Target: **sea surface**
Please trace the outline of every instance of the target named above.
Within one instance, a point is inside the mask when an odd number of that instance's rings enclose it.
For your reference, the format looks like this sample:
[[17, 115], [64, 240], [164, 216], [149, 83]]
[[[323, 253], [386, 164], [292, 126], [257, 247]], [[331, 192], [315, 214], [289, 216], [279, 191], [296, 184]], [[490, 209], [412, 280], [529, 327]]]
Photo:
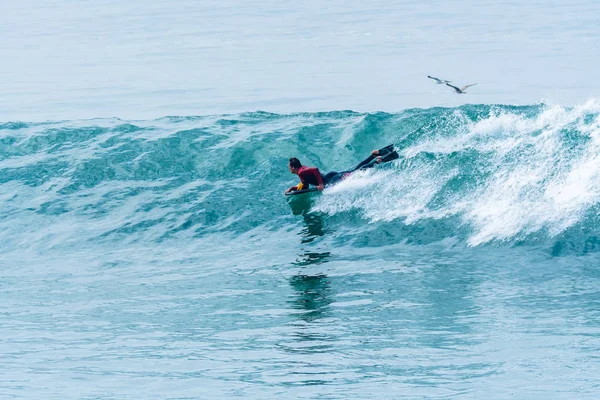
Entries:
[[[600, 3], [587, 1], [532, 2], [293, 2], [41, 1], [3, 1], [0, 11], [0, 231], [0, 399], [599, 399], [600, 393], [600, 81], [598, 61]], [[286, 167], [290, 156], [325, 171], [349, 169], [375, 149], [394, 143], [400, 159], [354, 175], [326, 191], [286, 198], [282, 192], [299, 181]], [[429, 74], [461, 84], [478, 82], [462, 96], [426, 78]]]

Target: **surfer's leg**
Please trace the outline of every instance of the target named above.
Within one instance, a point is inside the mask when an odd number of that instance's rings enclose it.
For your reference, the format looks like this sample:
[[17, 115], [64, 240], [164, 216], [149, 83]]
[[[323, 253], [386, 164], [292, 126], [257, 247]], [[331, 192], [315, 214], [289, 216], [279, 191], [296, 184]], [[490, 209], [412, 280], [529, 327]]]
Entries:
[[381, 149], [375, 150], [372, 151], [371, 155], [361, 162], [356, 166], [349, 171], [354, 171], [362, 169], [372, 168], [376, 164], [372, 162], [377, 159], [377, 163], [381, 162], [381, 158], [393, 151], [393, 143]]
[[323, 179], [325, 186], [328, 186], [336, 184], [347, 177], [347, 176], [353, 172], [354, 171], [350, 171], [334, 172], [336, 171], [328, 173], [324, 177], [323, 175]]
[[332, 172], [329, 172], [324, 175], [322, 175], [323, 183], [326, 186], [331, 184], [338, 180], [336, 178], [338, 174], [338, 172], [334, 171], [330, 171]]
[[362, 161], [360, 163], [350, 170], [351, 171], [355, 171], [361, 169], [369, 168], [373, 166], [372, 163], [376, 156], [372, 154], [369, 157]]
[[347, 172], [353, 172], [359, 170], [363, 170], [375, 167], [378, 164], [392, 161], [399, 158], [399, 154], [395, 151], [391, 152], [383, 155], [370, 158], [365, 160], [356, 166], [355, 168]]

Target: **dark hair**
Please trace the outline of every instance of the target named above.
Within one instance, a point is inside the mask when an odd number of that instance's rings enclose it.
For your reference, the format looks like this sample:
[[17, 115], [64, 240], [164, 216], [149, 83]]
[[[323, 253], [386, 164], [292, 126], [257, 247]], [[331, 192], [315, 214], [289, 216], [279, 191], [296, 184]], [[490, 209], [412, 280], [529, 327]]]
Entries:
[[289, 165], [294, 168], [297, 169], [299, 169], [302, 165], [298, 159], [294, 157], [293, 157], [289, 159]]

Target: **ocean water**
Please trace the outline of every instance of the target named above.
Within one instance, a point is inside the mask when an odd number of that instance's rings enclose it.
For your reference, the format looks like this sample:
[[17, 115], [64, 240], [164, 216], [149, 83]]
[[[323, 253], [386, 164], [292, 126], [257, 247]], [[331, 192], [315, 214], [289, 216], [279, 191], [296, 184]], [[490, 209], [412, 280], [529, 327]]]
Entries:
[[[0, 121], [34, 121], [108, 117], [131, 119], [151, 119], [174, 115], [214, 115], [261, 110], [278, 113], [343, 110], [396, 112], [407, 108], [452, 107], [464, 104], [538, 104], [576, 105], [597, 97], [600, 89], [598, 16], [600, 3], [592, 0], [522, 1], [473, 0], [449, 1], [332, 0], [325, 3], [316, 0], [243, 2], [228, 0], [216, 2], [185, 0], [122, 1], [112, 0], [5, 0], [0, 3], [0, 15], [4, 16], [0, 29]], [[449, 80], [459, 87], [477, 82], [467, 96], [457, 96], [450, 88], [432, 83], [427, 74]]]
[[[600, 103], [591, 101], [575, 108], [552, 106], [475, 106], [407, 110], [393, 114], [344, 111], [279, 115], [261, 112], [205, 117], [169, 117], [145, 121], [101, 120], [0, 124], [2, 215], [0, 222], [2, 312], [0, 316], [0, 392], [3, 398], [214, 398], [226, 397], [313, 398], [596, 398], [598, 391], [600, 328], [598, 209], [600, 161]], [[295, 181], [286, 169], [287, 156], [301, 154], [304, 162], [330, 169], [354, 163], [382, 143], [396, 143], [402, 157], [389, 165], [357, 174], [321, 194], [285, 199], [281, 192]]]
[[[11, 1], [2, 3], [0, 87], [0, 398], [13, 399], [341, 399], [597, 399], [600, 394], [600, 206], [600, 88], [596, 49], [600, 38], [597, 2], [517, 3], [472, 2], [276, 3], [116, 2], [100, 1]], [[394, 142], [400, 159], [354, 175], [324, 192], [286, 198], [282, 191], [298, 182], [285, 165], [292, 155], [325, 171], [347, 169], [376, 149]], [[461, 96], [426, 79], [427, 74], [478, 85]]]

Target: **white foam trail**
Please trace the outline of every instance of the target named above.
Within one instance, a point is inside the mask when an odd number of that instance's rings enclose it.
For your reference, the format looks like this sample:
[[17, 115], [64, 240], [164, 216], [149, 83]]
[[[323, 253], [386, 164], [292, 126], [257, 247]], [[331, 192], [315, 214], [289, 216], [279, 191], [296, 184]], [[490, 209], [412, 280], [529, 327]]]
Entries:
[[[506, 240], [544, 230], [552, 236], [557, 235], [580, 221], [588, 209], [600, 199], [600, 142], [598, 138], [598, 125], [600, 106], [596, 101], [592, 101], [571, 110], [556, 106], [547, 109], [534, 119], [528, 119], [512, 115], [489, 119], [475, 125], [474, 130], [486, 131], [485, 126], [500, 132], [510, 131], [519, 138], [514, 148], [496, 154], [498, 160], [496, 173], [474, 196], [474, 201], [466, 205], [464, 219], [475, 228], [475, 232], [469, 239], [469, 244], [476, 245], [494, 240]], [[588, 134], [589, 141], [584, 148], [573, 150], [582, 143], [569, 143], [565, 138], [564, 129], [576, 131], [582, 142]], [[586, 124], [585, 117], [591, 113], [596, 114], [594, 123]], [[510, 160], [506, 156], [508, 152], [518, 150], [517, 158]]]
[[[457, 110], [451, 131], [431, 132], [420, 142], [401, 151], [406, 160], [395, 162], [395, 168], [388, 170], [376, 170], [357, 173], [326, 193], [317, 204], [316, 210], [333, 214], [353, 210], [374, 222], [400, 219], [403, 223], [412, 224], [423, 219], [440, 219], [457, 214], [472, 231], [467, 243], [473, 246], [492, 241], [506, 241], [540, 232], [555, 236], [582, 221], [587, 212], [600, 201], [600, 102], [593, 99], [574, 108], [550, 106], [533, 116], [521, 110], [514, 112], [495, 110], [489, 117], [473, 122]], [[471, 152], [477, 156], [467, 165], [455, 164], [452, 157], [463, 154], [468, 160]], [[478, 176], [478, 182], [460, 182], [461, 176]], [[435, 154], [437, 158], [433, 160], [419, 156], [426, 152]], [[450, 185], [460, 185], [458, 192], [447, 185], [454, 177], [459, 178]]]
[[390, 221], [400, 218], [406, 219], [406, 223], [412, 223], [425, 217], [431, 217], [427, 205], [435, 195], [439, 187], [443, 185], [457, 173], [457, 171], [447, 171], [442, 175], [438, 175], [436, 180], [429, 179], [434, 174], [432, 166], [422, 166], [418, 168], [413, 168], [404, 171], [390, 170], [367, 171], [354, 173], [348, 179], [328, 190], [315, 207], [314, 210], [332, 214], [359, 209], [365, 217], [374, 222], [379, 221]]

